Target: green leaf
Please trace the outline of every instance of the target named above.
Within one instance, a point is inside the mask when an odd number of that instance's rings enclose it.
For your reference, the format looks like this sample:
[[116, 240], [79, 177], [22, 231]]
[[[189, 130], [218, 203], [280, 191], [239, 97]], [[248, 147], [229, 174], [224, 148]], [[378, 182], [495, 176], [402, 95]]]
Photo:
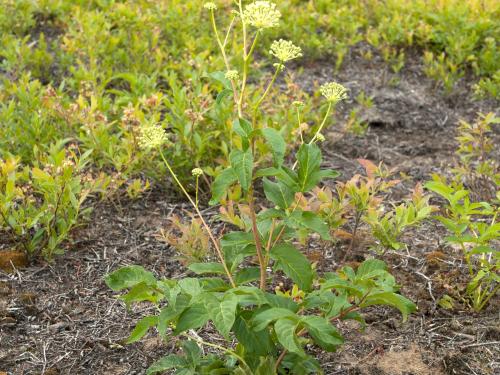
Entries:
[[329, 169], [323, 169], [325, 170], [320, 170], [317, 174], [317, 176], [321, 179], [325, 178], [334, 179], [340, 176], [341, 174], [341, 173], [335, 170]]
[[255, 256], [256, 254], [256, 248], [254, 244], [250, 244], [245, 246], [223, 246], [223, 250], [226, 263], [230, 270], [234, 272], [238, 266], [246, 257]]
[[278, 340], [283, 346], [286, 349], [291, 352], [299, 355], [304, 356], [305, 354], [298, 341], [298, 338], [296, 332], [298, 326], [298, 322], [294, 319], [286, 318], [278, 319], [274, 325], [274, 329], [276, 333]]
[[440, 221], [450, 232], [457, 234], [461, 234], [466, 231], [468, 227], [468, 223], [460, 223], [453, 219], [449, 219], [444, 217], [438, 216], [436, 216], [436, 219]]
[[182, 291], [192, 297], [196, 297], [203, 292], [199, 279], [193, 278], [185, 278], [180, 280], [179, 280], [178, 284]]
[[213, 79], [221, 83], [225, 89], [232, 90], [232, 88], [231, 81], [225, 77], [225, 72], [221, 71], [214, 71], [216, 72], [209, 73], [208, 76]]
[[255, 177], [270, 177], [280, 175], [278, 174], [282, 173], [280, 169], [278, 168], [273, 167], [270, 167], [266, 168], [258, 169], [255, 174]]
[[200, 348], [196, 342], [191, 340], [184, 340], [182, 343], [182, 348], [186, 356], [187, 361], [191, 366], [195, 366], [199, 364], [202, 354], [202, 352]]
[[224, 247], [246, 246], [254, 243], [254, 238], [252, 233], [248, 232], [235, 231], [229, 233], [225, 235], [221, 238], [221, 246]]
[[344, 341], [342, 336], [332, 324], [326, 319], [322, 317], [316, 316], [304, 316], [301, 320], [305, 325], [309, 333], [318, 345], [324, 349], [330, 351], [335, 351]]
[[440, 181], [430, 181], [424, 184], [425, 188], [434, 192], [442, 196], [447, 199], [448, 199], [448, 197], [452, 195], [454, 190], [450, 187]]
[[175, 375], [197, 375], [197, 374], [196, 370], [191, 367], [185, 367], [187, 368], [182, 368], [178, 369], [175, 373]]
[[236, 309], [238, 302], [238, 297], [234, 294], [230, 293], [226, 293], [221, 301], [212, 294], [206, 294], [204, 300], [205, 305], [211, 319], [219, 332], [227, 339], [228, 339], [230, 331], [234, 323], [236, 315]]
[[233, 94], [233, 91], [234, 90], [226, 88], [219, 92], [216, 98], [216, 103], [218, 106], [222, 102], [224, 98], [229, 96]]
[[258, 267], [247, 267], [249, 268], [244, 268], [238, 272], [235, 276], [235, 281], [237, 285], [239, 285], [247, 283], [254, 281], [259, 280], [260, 274], [260, 268]]
[[310, 262], [304, 255], [291, 244], [283, 243], [284, 244], [279, 244], [271, 249], [270, 254], [271, 258], [277, 262], [275, 268], [280, 269], [296, 283], [301, 290], [310, 291], [312, 284], [313, 274]]
[[168, 370], [173, 369], [179, 368], [187, 366], [186, 360], [180, 356], [174, 355], [168, 355], [153, 363], [146, 371], [146, 375], [151, 375], [164, 372]]
[[271, 307], [282, 308], [284, 308], [296, 313], [299, 309], [299, 305], [292, 299], [281, 295], [277, 295], [272, 293], [267, 293], [266, 292], [265, 297], [268, 303]]
[[244, 311], [237, 317], [233, 326], [233, 330], [236, 337], [243, 346], [247, 353], [254, 353], [259, 356], [268, 356], [273, 350], [273, 343], [269, 331], [265, 330], [255, 331], [252, 327], [250, 318], [253, 313], [250, 311]]
[[294, 353], [287, 353], [282, 363], [282, 367], [290, 370], [289, 373], [293, 373], [295, 375], [306, 375], [313, 374], [324, 375], [324, 372], [322, 371], [320, 363], [314, 358], [310, 356], [303, 357], [298, 355]]
[[259, 365], [255, 371], [255, 375], [268, 375], [273, 374], [275, 373], [275, 369], [276, 361], [272, 356], [267, 356], [262, 358], [261, 357]]
[[213, 262], [210, 262], [206, 263], [193, 263], [188, 266], [188, 269], [197, 274], [225, 274], [225, 271], [223, 265], [219, 263]]
[[255, 331], [260, 331], [266, 328], [272, 322], [282, 318], [288, 318], [298, 320], [298, 316], [294, 312], [284, 308], [270, 308], [255, 315], [252, 320], [252, 324]]
[[484, 245], [479, 245], [468, 251], [467, 252], [468, 255], [475, 254], [494, 253], [497, 251], [492, 248], [492, 247]]
[[271, 149], [273, 155], [273, 159], [275, 166], [279, 167], [283, 164], [286, 148], [286, 144], [281, 134], [276, 130], [272, 128], [262, 128], [262, 133], [267, 142]]
[[222, 171], [215, 179], [212, 184], [211, 189], [212, 193], [212, 197], [209, 203], [210, 205], [214, 205], [218, 203], [223, 197], [226, 193], [229, 187], [238, 180], [238, 177], [232, 168], [229, 167]]
[[221, 244], [224, 254], [226, 263], [230, 270], [234, 270], [241, 263], [245, 257], [254, 255], [256, 252], [253, 235], [249, 232], [244, 232], [236, 231], [227, 234], [223, 236], [221, 240]]
[[257, 216], [257, 221], [264, 221], [272, 219], [282, 218], [286, 215], [285, 211], [272, 208], [274, 209], [270, 209], [262, 210]]
[[251, 123], [246, 120], [242, 118], [238, 118], [233, 121], [233, 130], [239, 135], [243, 138], [248, 141], [251, 139], [253, 129]]
[[263, 168], [256, 171], [255, 177], [270, 177], [274, 176], [279, 181], [286, 185], [295, 192], [299, 192], [299, 189], [296, 172], [283, 166], [280, 168], [271, 167], [267, 168]]
[[263, 182], [264, 191], [266, 198], [282, 209], [287, 209], [293, 203], [295, 195], [293, 191], [289, 189], [286, 185], [281, 182], [276, 183], [272, 182], [264, 177]]
[[156, 316], [146, 316], [139, 321], [134, 329], [131, 333], [126, 343], [129, 344], [135, 342], [139, 340], [146, 334], [149, 329], [150, 328], [154, 326], [158, 323], [158, 317]]
[[285, 222], [290, 226], [294, 228], [305, 228], [313, 231], [320, 234], [321, 238], [325, 240], [331, 239], [329, 231], [329, 227], [318, 215], [313, 212], [309, 211], [305, 211], [295, 210], [291, 215], [286, 218]]
[[227, 281], [221, 278], [217, 277], [205, 277], [199, 280], [202, 288], [205, 292], [224, 292], [231, 288], [231, 287], [227, 282]]
[[128, 308], [132, 302], [147, 301], [154, 303], [156, 303], [161, 299], [162, 295], [148, 285], [144, 283], [140, 283], [135, 285], [131, 288], [129, 292], [119, 298], [126, 303]]
[[363, 287], [355, 285], [350, 281], [342, 279], [337, 276], [326, 279], [321, 285], [321, 290], [329, 290], [333, 289], [338, 290], [344, 290], [353, 295], [360, 297], [363, 295]]
[[209, 315], [203, 303], [199, 303], [191, 306], [184, 310], [180, 316], [178, 320], [174, 334], [178, 334], [187, 330], [191, 329], [195, 329], [203, 326], [209, 319]]
[[306, 192], [316, 186], [321, 179], [321, 177], [318, 173], [320, 169], [321, 157], [321, 152], [319, 148], [316, 144], [302, 144], [297, 154], [298, 166], [298, 175], [299, 187], [301, 192]]
[[253, 155], [251, 149], [244, 151], [238, 150], [234, 150], [230, 153], [229, 157], [231, 164], [231, 166], [237, 176], [242, 188], [246, 192], [250, 187], [252, 178], [253, 164]]
[[224, 295], [224, 296], [217, 309], [216, 308], [217, 313], [214, 319], [214, 323], [219, 331], [223, 336], [227, 338], [232, 327], [234, 323], [236, 315], [236, 310], [238, 303], [238, 297], [234, 294], [228, 293]]
[[230, 290], [231, 293], [235, 294], [238, 298], [238, 303], [243, 306], [248, 305], [255, 305], [259, 306], [267, 303], [264, 293], [259, 288], [252, 286], [239, 286]]
[[185, 295], [180, 295], [176, 300], [175, 306], [170, 304], [167, 306], [163, 307], [160, 313], [158, 323], [158, 331], [161, 337], [165, 336], [168, 325], [182, 313], [189, 304], [189, 297]]
[[395, 293], [389, 292], [382, 292], [369, 295], [365, 300], [360, 307], [365, 307], [373, 305], [386, 305], [391, 306], [397, 308], [401, 312], [403, 317], [403, 321], [407, 320], [409, 314], [416, 311], [416, 305], [411, 301], [401, 295]]
[[386, 271], [387, 269], [385, 262], [377, 259], [370, 259], [364, 261], [358, 268], [356, 272], [357, 278], [361, 279], [365, 279], [370, 278], [374, 276], [378, 276], [380, 273], [380, 271]]
[[151, 272], [145, 270], [143, 267], [135, 265], [123, 267], [116, 271], [110, 274], [105, 277], [105, 281], [108, 287], [115, 291], [117, 291], [132, 287], [140, 283], [144, 283], [147, 285], [153, 285], [157, 282], [154, 276]]

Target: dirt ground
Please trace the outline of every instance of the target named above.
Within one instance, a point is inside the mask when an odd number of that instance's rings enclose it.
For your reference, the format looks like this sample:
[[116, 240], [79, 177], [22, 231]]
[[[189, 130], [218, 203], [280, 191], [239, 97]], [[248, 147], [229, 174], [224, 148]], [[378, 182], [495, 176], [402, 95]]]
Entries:
[[[182, 214], [184, 205], [173, 201], [168, 193], [154, 190], [138, 201], [126, 200], [98, 205], [87, 225], [76, 230], [65, 255], [58, 257], [53, 264], [40, 263], [10, 274], [0, 272], [0, 373], [15, 374], [143, 374], [151, 363], [174, 348], [175, 343], [162, 343], [152, 334], [136, 344], [124, 345], [124, 341], [139, 318], [152, 308], [146, 305], [135, 306], [129, 312], [103, 282], [106, 273], [128, 264], [140, 264], [160, 276], [180, 278], [188, 274], [177, 261], [173, 250], [155, 238], [159, 228], [166, 227], [171, 213]], [[348, 321], [339, 327], [346, 337], [346, 344], [336, 353], [317, 352], [326, 374], [386, 375], [475, 374], [500, 374], [500, 327], [498, 298], [478, 315], [458, 304], [454, 310], [445, 310], [436, 305], [439, 298], [463, 282], [459, 276], [463, 267], [459, 251], [443, 244], [444, 230], [434, 223], [428, 223], [406, 235], [409, 250], [384, 256], [402, 287], [402, 293], [417, 303], [419, 309], [405, 324], [392, 309], [371, 307], [365, 315], [368, 325], [364, 332]], [[339, 140], [335, 126], [326, 134], [327, 140], [322, 146], [328, 163], [347, 176], [362, 171], [355, 159], [364, 158], [385, 163], [410, 177], [395, 193], [394, 200], [406, 194], [415, 182], [427, 180], [433, 172], [447, 172], [453, 161], [455, 125], [459, 119], [473, 120], [478, 112], [498, 111], [499, 103], [490, 100], [477, 102], [471, 100], [471, 84], [463, 81], [452, 96], [444, 97], [422, 73], [419, 59], [410, 56], [395, 85], [389, 83], [392, 75], [376, 53], [370, 62], [361, 58], [361, 51], [369, 47], [361, 45], [354, 49], [339, 74], [333, 72], [334, 62], [324, 61], [308, 62], [298, 74], [299, 84], [308, 90], [314, 83], [334, 79], [347, 85], [353, 98], [362, 90], [374, 98], [374, 107], [361, 115], [369, 125], [367, 134], [363, 138], [349, 135]], [[326, 249], [327, 256], [321, 267], [325, 270], [333, 270], [343, 256], [347, 244], [340, 242]], [[360, 261], [369, 255], [363, 233], [349, 261]], [[349, 102], [339, 109], [339, 125], [345, 121], [354, 104]], [[209, 218], [217, 213], [214, 209], [204, 211]], [[219, 340], [208, 331], [199, 333]], [[500, 134], [495, 134], [496, 140], [500, 145]]]

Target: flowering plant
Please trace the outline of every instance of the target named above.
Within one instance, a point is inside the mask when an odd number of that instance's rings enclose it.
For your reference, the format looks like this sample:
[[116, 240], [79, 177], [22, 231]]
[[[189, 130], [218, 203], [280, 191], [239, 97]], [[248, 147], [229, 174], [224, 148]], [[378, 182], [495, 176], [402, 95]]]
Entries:
[[[238, 229], [217, 237], [199, 211], [197, 198], [193, 199], [180, 182], [162, 150], [169, 145], [159, 127], [149, 127], [143, 131], [141, 146], [159, 151], [172, 176], [191, 204], [208, 235], [217, 261], [190, 264], [188, 268], [201, 277], [178, 280], [157, 280], [153, 274], [138, 266], [128, 266], [108, 275], [105, 282], [114, 290], [131, 289], [123, 298], [124, 302], [150, 301], [158, 306], [158, 314], [141, 318], [129, 339], [129, 343], [138, 340], [153, 326], [162, 337], [186, 339], [182, 342], [183, 354], [172, 354], [161, 359], [148, 369], [149, 375], [174, 368], [179, 373], [231, 373], [236, 374], [317, 373], [321, 371], [319, 362], [305, 351], [306, 344], [313, 344], [332, 352], [344, 341], [334, 324], [347, 318], [364, 322], [359, 310], [375, 304], [390, 305], [400, 310], [404, 319], [416, 308], [412, 302], [397, 293], [398, 287], [382, 261], [373, 259], [365, 261], [355, 270], [347, 266], [334, 273], [318, 275], [314, 266], [298, 247], [296, 239], [305, 235], [318, 236], [324, 240], [332, 239], [327, 224], [312, 211], [302, 209], [299, 204], [300, 197], [308, 193], [324, 179], [337, 177], [339, 172], [321, 168], [322, 154], [316, 142], [324, 138], [320, 132], [327, 123], [336, 104], [347, 97], [345, 88], [338, 83], [326, 83], [321, 90], [328, 103], [326, 114], [310, 139], [300, 133], [300, 144], [292, 166], [288, 166], [288, 147], [278, 129], [267, 126], [262, 104], [266, 100], [286, 62], [301, 57], [301, 50], [290, 41], [278, 40], [271, 45], [270, 54], [279, 60], [269, 81], [250, 95], [247, 84], [253, 55], [261, 34], [268, 28], [278, 26], [280, 15], [275, 4], [265, 1], [256, 1], [244, 7], [240, 0], [225, 38], [220, 37], [215, 17], [217, 7], [213, 2], [205, 5], [210, 14], [215, 38], [220, 48], [227, 71], [219, 76], [229, 81], [227, 86], [234, 101], [233, 144], [223, 169], [213, 182], [211, 204], [224, 204], [233, 189], [241, 190], [237, 224]], [[241, 61], [238, 67], [226, 52], [228, 39], [236, 20], [240, 21], [242, 37]], [[210, 321], [225, 340], [225, 345], [215, 344], [196, 332]], [[264, 203], [256, 202], [259, 186], [263, 187]], [[203, 347], [215, 348], [218, 354], [203, 355]], [[300, 128], [300, 104], [296, 103], [297, 116]], [[200, 171], [193, 171], [194, 177], [199, 177]]]

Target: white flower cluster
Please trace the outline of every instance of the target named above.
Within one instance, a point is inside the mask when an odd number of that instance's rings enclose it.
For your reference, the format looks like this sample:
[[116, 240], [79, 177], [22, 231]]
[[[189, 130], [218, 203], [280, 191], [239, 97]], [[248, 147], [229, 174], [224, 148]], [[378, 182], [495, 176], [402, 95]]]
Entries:
[[290, 41], [279, 39], [281, 40], [274, 41], [271, 46], [270, 50], [270, 54], [274, 56], [283, 63], [297, 58], [302, 57], [302, 51], [300, 47], [296, 46]]
[[244, 21], [250, 25], [260, 29], [272, 28], [278, 26], [281, 17], [281, 13], [276, 8], [276, 4], [272, 3], [268, 1], [256, 1], [248, 5], [247, 5], [243, 13], [243, 17]]
[[155, 124], [152, 124], [141, 127], [140, 132], [139, 142], [139, 146], [144, 149], [151, 149], [159, 147], [166, 143], [168, 140], [167, 134], [161, 125]]
[[194, 177], [199, 177], [203, 175], [203, 170], [200, 168], [194, 168], [191, 172]]
[[213, 11], [211, 10], [217, 10], [217, 5], [213, 2], [208, 2], [203, 5], [205, 9]]
[[239, 74], [237, 70], [228, 70], [225, 74], [225, 78], [226, 78], [232, 81], [238, 81], [239, 79]]
[[330, 82], [321, 86], [320, 89], [321, 94], [330, 102], [334, 104], [338, 103], [340, 101], [348, 98], [347, 93], [347, 89], [342, 85], [335, 82]]

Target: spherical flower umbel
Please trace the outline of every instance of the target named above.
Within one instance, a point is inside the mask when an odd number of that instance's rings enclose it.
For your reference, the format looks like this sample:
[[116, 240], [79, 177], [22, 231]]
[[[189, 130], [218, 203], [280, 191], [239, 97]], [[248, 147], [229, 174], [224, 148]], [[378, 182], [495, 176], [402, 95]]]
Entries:
[[330, 82], [321, 86], [320, 89], [321, 94], [330, 102], [335, 104], [342, 100], [347, 99], [347, 89], [342, 85], [338, 83], [334, 82]]
[[323, 134], [321, 133], [317, 133], [316, 138], [319, 142], [324, 142], [325, 140], [325, 138]]
[[139, 142], [139, 146], [144, 149], [150, 149], [160, 147], [168, 141], [167, 135], [165, 131], [161, 125], [157, 124], [152, 124], [141, 127], [140, 132]]
[[243, 17], [244, 21], [250, 25], [260, 29], [272, 28], [278, 26], [281, 14], [276, 8], [276, 4], [272, 3], [268, 1], [256, 1], [248, 5], [247, 5], [243, 13]]
[[274, 56], [283, 63], [302, 56], [302, 52], [300, 47], [296, 46], [290, 41], [279, 39], [281, 40], [274, 41], [271, 46], [270, 50], [270, 54]]
[[200, 168], [194, 168], [191, 172], [194, 177], [199, 177], [203, 175], [203, 170]]
[[217, 10], [217, 5], [213, 2], [208, 2], [203, 5], [205, 9], [213, 11], [211, 10]]
[[238, 81], [239, 79], [239, 74], [237, 70], [228, 70], [225, 74], [225, 78], [226, 78], [232, 81]]

